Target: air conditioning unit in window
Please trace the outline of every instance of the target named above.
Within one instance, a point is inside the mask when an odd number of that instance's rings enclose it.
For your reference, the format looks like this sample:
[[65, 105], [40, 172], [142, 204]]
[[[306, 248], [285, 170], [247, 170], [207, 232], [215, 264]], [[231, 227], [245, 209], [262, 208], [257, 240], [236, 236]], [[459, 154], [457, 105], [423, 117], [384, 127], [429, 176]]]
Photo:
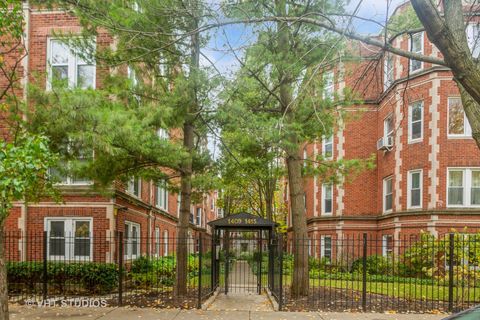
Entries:
[[377, 143], [377, 150], [385, 150], [389, 151], [393, 146], [393, 136], [386, 136], [388, 137], [383, 137], [378, 140]]

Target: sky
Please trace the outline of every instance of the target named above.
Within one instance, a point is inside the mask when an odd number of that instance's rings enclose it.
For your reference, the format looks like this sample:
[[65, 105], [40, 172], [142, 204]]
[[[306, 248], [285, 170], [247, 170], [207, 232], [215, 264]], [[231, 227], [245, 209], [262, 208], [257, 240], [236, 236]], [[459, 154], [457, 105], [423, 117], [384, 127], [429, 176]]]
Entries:
[[[220, 72], [225, 77], [231, 79], [240, 66], [238, 59], [242, 59], [245, 46], [254, 41], [255, 36], [251, 29], [243, 25], [232, 25], [210, 31], [210, 40], [206, 47], [202, 51], [201, 64], [206, 67], [210, 66], [214, 63], [216, 72]], [[346, 7], [346, 11], [352, 13], [360, 2], [361, 2], [357, 15], [358, 16], [384, 24], [388, 6], [390, 15], [397, 6], [405, 2], [405, 0], [350, 0], [350, 4]], [[368, 22], [355, 18], [352, 22], [352, 26], [358, 33], [375, 35], [381, 31], [381, 26], [374, 22]], [[208, 139], [208, 147], [215, 159], [218, 155], [219, 141], [213, 134]], [[217, 0], [211, 0], [212, 5], [218, 4]], [[233, 49], [235, 53], [230, 50]]]
[[[202, 53], [208, 58], [202, 57], [201, 60], [202, 65], [209, 66], [212, 62], [223, 75], [229, 77], [238, 69], [239, 64], [237, 58], [241, 58], [243, 53], [243, 47], [255, 39], [250, 29], [240, 25], [234, 25], [211, 31], [209, 43]], [[389, 4], [389, 15], [400, 4], [406, 0], [350, 0], [349, 5], [345, 8], [349, 12], [353, 12], [359, 3], [361, 2], [357, 15], [364, 18], [384, 23], [387, 10], [387, 1]], [[352, 22], [353, 28], [358, 32], [364, 34], [378, 34], [382, 27], [377, 24], [372, 22], [366, 22], [355, 18]], [[230, 51], [230, 45], [235, 49], [237, 56]], [[212, 0], [212, 4], [216, 2]]]

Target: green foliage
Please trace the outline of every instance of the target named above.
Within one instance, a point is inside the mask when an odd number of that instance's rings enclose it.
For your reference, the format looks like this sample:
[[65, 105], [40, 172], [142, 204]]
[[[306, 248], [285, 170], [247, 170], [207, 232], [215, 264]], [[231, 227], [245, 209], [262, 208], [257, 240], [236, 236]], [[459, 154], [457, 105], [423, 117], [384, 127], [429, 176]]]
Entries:
[[419, 28], [423, 26], [422, 25], [419, 19], [410, 3], [403, 7], [401, 11], [391, 17], [388, 23], [388, 32], [390, 36], [401, 32]]
[[48, 146], [49, 140], [45, 137], [41, 135], [30, 135], [20, 130], [16, 139], [11, 142], [5, 141], [0, 141], [0, 177], [0, 200], [1, 204], [0, 213], [0, 224], [4, 221], [14, 201], [24, 200], [29, 201], [36, 201], [42, 196], [49, 195], [57, 198], [57, 194], [54, 190], [52, 183], [48, 178], [48, 168], [55, 164], [56, 159], [56, 155], [50, 151]]
[[[77, 263], [47, 262], [47, 275], [48, 283], [60, 292], [65, 292], [65, 289], [79, 289], [88, 293], [107, 293], [114, 289], [118, 284], [118, 268], [116, 264], [110, 263], [95, 263], [91, 262]], [[12, 284], [17, 284], [21, 283], [33, 289], [36, 284], [42, 281], [43, 277], [43, 262], [7, 262], [7, 274], [8, 282]]]
[[[379, 255], [371, 255], [366, 258], [366, 268], [367, 274], [376, 275], [384, 275], [391, 274], [393, 270], [393, 259], [390, 257], [386, 257]], [[351, 267], [351, 271], [361, 273], [363, 272], [363, 258], [359, 258], [353, 262]]]

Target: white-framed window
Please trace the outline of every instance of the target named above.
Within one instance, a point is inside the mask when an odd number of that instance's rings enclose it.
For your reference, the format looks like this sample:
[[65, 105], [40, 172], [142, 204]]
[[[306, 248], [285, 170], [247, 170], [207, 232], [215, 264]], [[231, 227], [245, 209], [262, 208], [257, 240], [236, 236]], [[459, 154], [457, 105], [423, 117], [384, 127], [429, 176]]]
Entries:
[[480, 54], [480, 25], [477, 23], [469, 23], [467, 26], [466, 30], [468, 45], [473, 57], [478, 58]]
[[47, 90], [52, 90], [54, 85], [66, 86], [71, 88], [75, 87], [86, 88], [95, 88], [96, 67], [93, 58], [86, 58], [86, 61], [78, 52], [60, 39], [52, 39], [54, 38], [48, 40], [47, 67]]
[[47, 250], [47, 256], [49, 260], [55, 260], [84, 261], [88, 261], [92, 260], [93, 249], [92, 242], [93, 218], [76, 218], [49, 217], [44, 219], [44, 227], [47, 232], [47, 239], [48, 243]]
[[472, 133], [471, 127], [467, 118], [464, 111], [461, 99], [460, 97], [448, 97], [448, 137], [471, 137]]
[[321, 237], [321, 258], [324, 258], [330, 262], [331, 262], [332, 256], [332, 238], [331, 236], [323, 235]]
[[160, 139], [164, 140], [168, 140], [170, 137], [168, 130], [167, 130], [163, 128], [159, 128], [158, 130], [157, 128], [157, 135]]
[[393, 178], [391, 175], [390, 177], [384, 178], [383, 181], [383, 210], [384, 212], [388, 212], [392, 211], [393, 207]]
[[201, 207], [197, 207], [196, 210], [196, 225], [201, 226], [202, 226], [202, 209]]
[[[57, 185], [90, 185], [94, 182], [88, 179], [88, 178], [77, 175], [67, 174], [74, 167], [74, 163], [70, 161], [60, 161], [57, 167], [50, 167], [48, 171], [50, 177], [54, 179]], [[79, 167], [84, 166], [94, 157], [93, 151], [79, 150], [79, 154], [77, 156], [75, 165]], [[67, 147], [67, 152], [72, 152], [72, 146], [70, 142]]]
[[385, 139], [388, 137], [389, 137], [393, 136], [394, 132], [394, 119], [393, 114], [389, 114], [384, 120], [384, 133], [383, 135]]
[[129, 221], [125, 221], [124, 244], [124, 255], [126, 259], [135, 259], [139, 257], [141, 252], [140, 251], [140, 224]]
[[161, 246], [160, 237], [160, 229], [159, 227], [155, 227], [155, 254], [157, 257], [160, 256], [160, 250]]
[[447, 207], [480, 207], [480, 168], [448, 168], [447, 185]]
[[325, 137], [322, 140], [322, 156], [325, 158], [323, 159], [329, 160], [333, 159], [333, 135], [329, 135], [331, 136]]
[[167, 229], [165, 229], [163, 233], [164, 250], [163, 253], [164, 256], [168, 256], [169, 252], [169, 234]]
[[177, 196], [177, 216], [181, 215], [180, 214], [181, 204], [181, 193], [178, 193]]
[[304, 205], [304, 209], [306, 213], [307, 210], [307, 197], [306, 192], [304, 192], [303, 197]]
[[157, 207], [163, 210], [168, 211], [168, 191], [166, 187], [166, 182], [164, 180], [157, 182], [156, 189], [156, 200], [155, 198], [156, 203], [156, 207]]
[[423, 188], [423, 170], [413, 170], [408, 172], [407, 187], [407, 191], [408, 193], [407, 198], [408, 204], [408, 208], [422, 208]]
[[[410, 43], [410, 51], [414, 53], [423, 54], [424, 50], [424, 34], [423, 32], [419, 32], [412, 35], [411, 34]], [[410, 59], [410, 71], [411, 73], [416, 72], [422, 69], [423, 67], [423, 62], [421, 61]]]
[[126, 191], [131, 194], [137, 197], [141, 197], [141, 178], [135, 176], [130, 178], [127, 184], [127, 188]]
[[306, 167], [307, 165], [308, 155], [306, 147], [304, 147], [303, 152], [303, 166]]
[[391, 257], [393, 254], [393, 248], [394, 244], [393, 237], [392, 235], [383, 235], [382, 238], [382, 256], [385, 257]]
[[423, 101], [413, 102], [409, 107], [408, 112], [408, 139], [409, 143], [413, 143], [421, 141], [423, 138]]
[[334, 89], [334, 72], [332, 71], [326, 71], [323, 75], [323, 84], [324, 84], [322, 97], [324, 98], [322, 99], [328, 99], [332, 100], [333, 99]]
[[329, 183], [327, 184], [322, 184], [322, 214], [325, 215], [331, 215], [333, 211], [333, 184]]
[[384, 60], [384, 90], [387, 90], [391, 85], [394, 81], [394, 58], [393, 54], [389, 53], [385, 53]]

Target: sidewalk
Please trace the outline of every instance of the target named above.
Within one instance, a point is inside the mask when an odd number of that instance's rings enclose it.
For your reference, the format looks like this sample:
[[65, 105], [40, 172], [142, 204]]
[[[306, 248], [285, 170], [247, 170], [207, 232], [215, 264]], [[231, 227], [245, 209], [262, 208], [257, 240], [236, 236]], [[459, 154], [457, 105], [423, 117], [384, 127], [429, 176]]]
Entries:
[[444, 315], [393, 314], [363, 313], [335, 313], [313, 312], [283, 312], [261, 311], [238, 311], [190, 310], [168, 309], [134, 308], [129, 308], [125, 307], [119, 308], [83, 308], [61, 307], [51, 308], [16, 306], [10, 306], [10, 319], [15, 320], [71, 319], [78, 320], [133, 320], [137, 319], [146, 320], [190, 320], [194, 319], [207, 320], [299, 320], [307, 319], [310, 320], [439, 320], [447, 316]]

